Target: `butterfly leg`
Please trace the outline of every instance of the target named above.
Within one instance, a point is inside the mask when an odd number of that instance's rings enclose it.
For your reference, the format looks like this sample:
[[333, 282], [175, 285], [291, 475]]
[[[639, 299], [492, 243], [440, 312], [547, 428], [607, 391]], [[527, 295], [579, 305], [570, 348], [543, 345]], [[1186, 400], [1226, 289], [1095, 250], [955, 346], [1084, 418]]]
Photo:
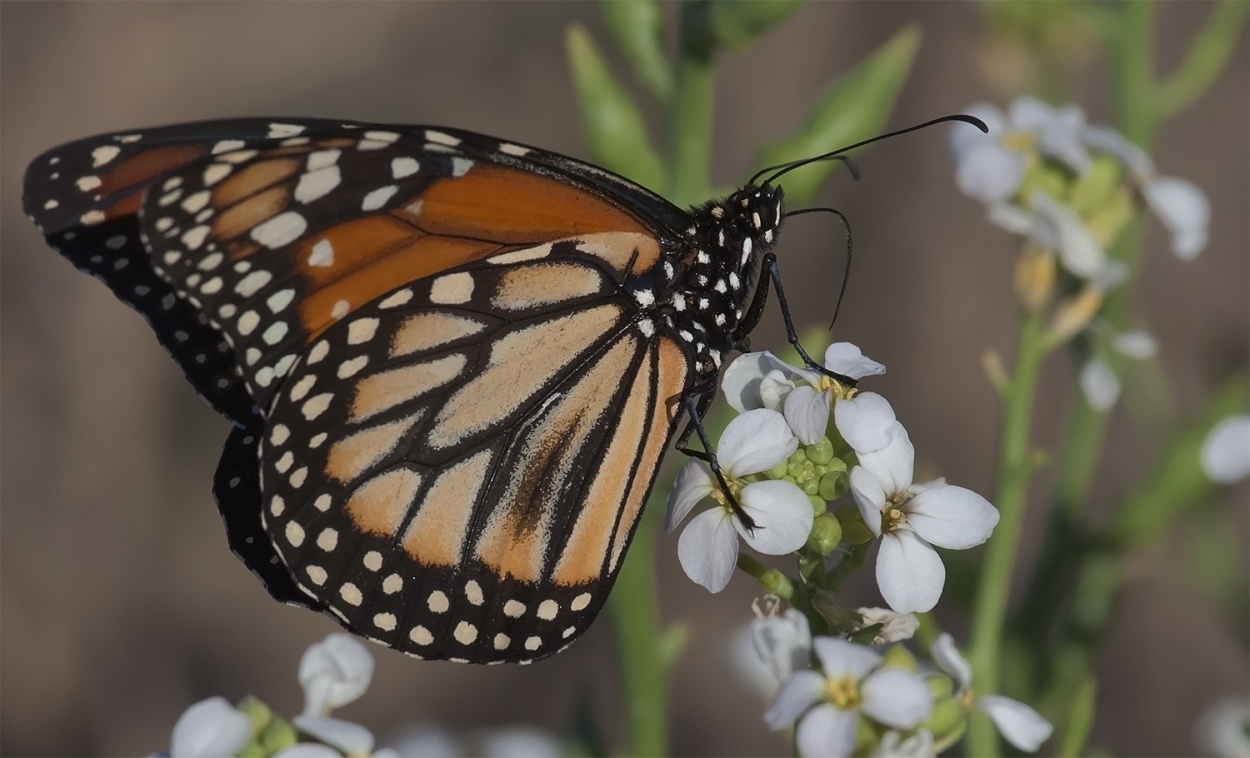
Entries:
[[[677, 449], [688, 456], [695, 457], [707, 462], [713, 473], [732, 510], [746, 529], [754, 530], [757, 526], [753, 520], [745, 511], [737, 500], [724, 476], [705, 428], [702, 419], [715, 396], [715, 378], [707, 382], [687, 389], [682, 396], [682, 402], [688, 417], [687, 424], [677, 442]], [[697, 433], [703, 449], [699, 450], [686, 447], [692, 433]]]
[[[767, 282], [771, 280], [783, 319], [789, 343], [793, 346], [809, 368], [831, 377], [843, 384], [854, 387], [856, 383], [854, 379], [829, 370], [812, 359], [800, 343], [793, 323], [781, 280], [776, 255], [770, 252], [763, 257], [761, 267], [768, 275], [766, 279], [762, 277], [756, 293], [767, 290]], [[745, 316], [750, 316], [755, 309], [755, 299]], [[744, 316], [744, 324], [752, 327], [755, 325], [747, 323]], [[760, 316], [756, 315], [754, 320], [758, 322]]]

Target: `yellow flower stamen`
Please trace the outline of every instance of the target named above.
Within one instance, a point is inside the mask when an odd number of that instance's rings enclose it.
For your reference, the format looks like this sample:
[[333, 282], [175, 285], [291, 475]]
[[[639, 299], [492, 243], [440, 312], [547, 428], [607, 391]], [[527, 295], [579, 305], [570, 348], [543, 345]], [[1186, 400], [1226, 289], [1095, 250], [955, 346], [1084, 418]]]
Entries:
[[825, 693], [826, 699], [841, 710], [852, 710], [858, 708], [862, 699], [857, 680], [852, 677], [847, 677], [840, 679], [830, 679], [826, 681]]

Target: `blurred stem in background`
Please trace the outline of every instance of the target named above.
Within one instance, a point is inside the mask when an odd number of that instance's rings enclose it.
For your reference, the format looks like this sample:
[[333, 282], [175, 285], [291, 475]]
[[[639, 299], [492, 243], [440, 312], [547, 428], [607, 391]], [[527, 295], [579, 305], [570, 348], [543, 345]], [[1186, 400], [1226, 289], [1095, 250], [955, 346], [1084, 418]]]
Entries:
[[[1021, 326], [1016, 373], [1006, 386], [997, 500], [1003, 518], [988, 548], [974, 614], [972, 659], [979, 693], [1005, 692], [1038, 704], [1057, 730], [1055, 744], [1063, 755], [1081, 755], [1093, 720], [1094, 658], [1121, 591], [1124, 560], [1130, 552], [1166, 534], [1168, 527], [1216, 489], [1198, 467], [1198, 451], [1206, 434], [1220, 420], [1247, 407], [1244, 377], [1238, 376], [1213, 395], [1197, 420], [1178, 424], [1169, 412], [1170, 398], [1157, 363], [1128, 376], [1130, 387], [1144, 385], [1153, 401], [1133, 408], [1142, 417], [1143, 406], [1157, 417], [1141, 419], [1161, 439], [1161, 453], [1150, 480], [1116, 503], [1109, 527], [1096, 527], [1088, 508], [1105, 441], [1109, 414], [1078, 398], [1071, 405], [1057, 453], [1056, 483], [1048, 530], [1027, 597], [1015, 622], [1008, 627], [1006, 607], [1024, 502], [1033, 467], [1027, 441], [1037, 370], [1046, 348], [1036, 338], [1036, 316], [1026, 315]], [[1118, 130], [1148, 153], [1160, 127], [1203, 93], [1226, 64], [1243, 29], [1248, 5], [1239, 0], [1227, 0], [1213, 7], [1207, 24], [1194, 38], [1173, 74], [1157, 79], [1154, 53], [1156, 6], [1152, 1], [1114, 4], [1041, 4], [1061, 14], [1079, 13], [1101, 39], [1110, 58]], [[1140, 270], [1143, 235], [1138, 222], [1119, 237], [1111, 256], [1127, 265], [1129, 284], [1111, 295], [1099, 314], [1119, 332], [1139, 321], [1133, 298]], [[1000, 754], [998, 736], [989, 720], [979, 714], [970, 719], [967, 744], [970, 755]], [[1019, 670], [1024, 665], [1040, 675], [1040, 692], [1014, 692], [1021, 684], [999, 680], [1004, 671]], [[1027, 639], [1030, 661], [1003, 661], [1003, 645], [1010, 637]], [[1049, 73], [1047, 91], [1051, 98], [1064, 99], [1055, 87], [1057, 60], [1041, 60], [1037, 69]], [[1085, 337], [1071, 341], [1075, 366], [1081, 366], [1092, 350]], [[1046, 56], [1045, 45], [1034, 45], [1035, 54]]]

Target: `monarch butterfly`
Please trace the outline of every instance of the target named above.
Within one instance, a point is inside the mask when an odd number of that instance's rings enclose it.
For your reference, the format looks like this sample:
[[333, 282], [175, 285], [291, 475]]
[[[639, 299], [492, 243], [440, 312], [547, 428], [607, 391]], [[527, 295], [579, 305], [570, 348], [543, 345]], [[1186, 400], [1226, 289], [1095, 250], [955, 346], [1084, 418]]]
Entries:
[[213, 483], [231, 547], [277, 600], [329, 613], [348, 630], [417, 657], [483, 663], [529, 663], [565, 648], [587, 628], [607, 597], [668, 443], [687, 414], [695, 424], [712, 397], [725, 354], [744, 347], [767, 299], [769, 278], [750, 291], [757, 268], [768, 267], [779, 290], [772, 248], [784, 218], [779, 173], [688, 212], [610, 171], [536, 148], [455, 129], [302, 119], [241, 119], [106, 134], [53, 149], [32, 162], [25, 175], [24, 208], [54, 248], [142, 314], [198, 392], [234, 422]]

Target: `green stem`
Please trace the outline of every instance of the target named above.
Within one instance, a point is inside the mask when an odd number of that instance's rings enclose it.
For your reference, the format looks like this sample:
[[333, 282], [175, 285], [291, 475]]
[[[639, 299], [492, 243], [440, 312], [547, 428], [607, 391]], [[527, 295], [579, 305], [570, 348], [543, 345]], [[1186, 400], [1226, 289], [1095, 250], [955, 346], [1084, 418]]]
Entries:
[[620, 672], [628, 716], [628, 755], [665, 756], [668, 750], [667, 697], [667, 671], [669, 662], [662, 648], [663, 635], [656, 601], [655, 546], [663, 503], [653, 496], [637, 528], [609, 602], [620, 660]]
[[697, 2], [681, 5], [681, 44], [677, 67], [676, 91], [671, 102], [670, 129], [671, 170], [667, 197], [679, 206], [693, 204], [710, 196], [710, 149], [714, 108], [715, 77], [713, 69], [714, 41], [711, 29], [710, 8], [706, 3]]
[[[974, 687], [981, 693], [997, 693], [1001, 651], [1009, 590], [1025, 508], [1028, 485], [1035, 467], [1029, 444], [1031, 413], [1044, 351], [1044, 325], [1041, 315], [1034, 313], [1025, 315], [1021, 326], [1015, 371], [1004, 402], [995, 504], [1000, 512], [1000, 520], [987, 546], [973, 618], [971, 661], [975, 676]], [[968, 751], [970, 755], [992, 755], [1000, 752], [998, 738], [988, 719], [975, 715], [969, 722]]]

